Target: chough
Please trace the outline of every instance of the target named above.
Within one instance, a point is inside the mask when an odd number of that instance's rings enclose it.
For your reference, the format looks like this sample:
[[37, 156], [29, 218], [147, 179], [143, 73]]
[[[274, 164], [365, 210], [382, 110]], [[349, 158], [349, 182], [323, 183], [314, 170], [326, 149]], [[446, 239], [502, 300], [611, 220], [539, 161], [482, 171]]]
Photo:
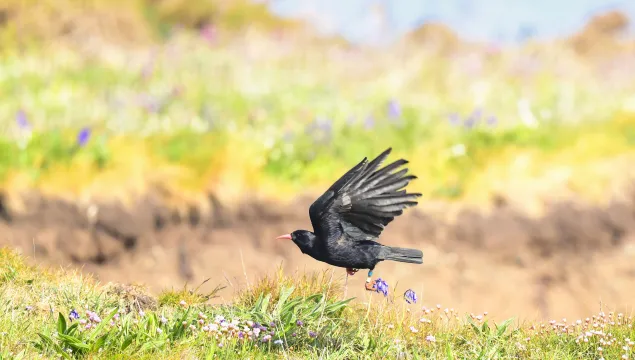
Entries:
[[353, 275], [361, 269], [369, 269], [365, 287], [367, 291], [377, 290], [373, 278], [373, 271], [379, 262], [387, 260], [406, 263], [423, 264], [423, 254], [421, 250], [384, 245], [378, 242], [379, 238], [386, 226], [403, 213], [404, 209], [418, 204], [417, 200], [421, 193], [409, 193], [404, 189], [416, 176], [407, 174], [408, 168], [398, 169], [409, 162], [404, 159], [399, 159], [381, 168], [380, 167], [392, 150], [390, 147], [370, 162], [366, 157], [342, 176], [309, 207], [309, 216], [314, 231], [297, 230], [276, 238], [293, 241], [303, 253], [317, 260], [337, 267], [346, 268], [347, 275]]

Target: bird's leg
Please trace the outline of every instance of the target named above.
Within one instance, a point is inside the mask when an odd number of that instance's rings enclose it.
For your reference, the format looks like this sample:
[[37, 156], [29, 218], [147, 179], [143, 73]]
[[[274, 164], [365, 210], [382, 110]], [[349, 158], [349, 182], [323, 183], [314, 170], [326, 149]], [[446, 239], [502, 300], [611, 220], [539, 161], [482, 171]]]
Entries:
[[373, 271], [371, 270], [369, 270], [367, 279], [366, 280], [365, 285], [365, 289], [369, 291], [375, 291], [375, 282], [376, 281], [372, 280]]

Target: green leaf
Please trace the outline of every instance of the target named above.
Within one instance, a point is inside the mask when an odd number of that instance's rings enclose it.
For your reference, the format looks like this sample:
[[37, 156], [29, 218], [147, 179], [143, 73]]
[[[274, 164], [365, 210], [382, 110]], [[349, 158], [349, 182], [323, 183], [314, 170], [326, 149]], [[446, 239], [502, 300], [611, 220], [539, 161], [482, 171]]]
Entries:
[[76, 349], [86, 350], [90, 350], [90, 346], [86, 344], [80, 340], [72, 336], [71, 336], [64, 334], [58, 334], [58, 337], [68, 345]]
[[75, 323], [71, 325], [71, 326], [66, 329], [66, 334], [72, 336], [76, 332], [79, 325], [76, 321]]
[[124, 350], [131, 345], [133, 341], [136, 336], [136, 334], [132, 334], [125, 338], [121, 346], [121, 350], [123, 351]]
[[339, 310], [345, 307], [348, 303], [354, 299], [355, 298], [349, 298], [351, 299], [344, 300], [328, 305], [325, 309], [326, 312], [331, 313], [337, 312]]
[[449, 340], [445, 345], [445, 350], [446, 356], [448, 360], [454, 360], [454, 355], [452, 349], [450, 345], [450, 344]]
[[165, 344], [165, 340], [163, 339], [159, 339], [161, 340], [156, 340], [147, 342], [143, 344], [140, 351], [145, 352], [153, 349], [158, 350], [162, 348]]
[[106, 340], [109, 335], [109, 333], [106, 333], [100, 337], [93, 343], [91, 348], [91, 352], [98, 352], [101, 347], [102, 349], [104, 345]]
[[274, 310], [274, 316], [279, 316], [284, 305], [287, 300], [293, 292], [295, 288], [296, 287], [290, 286], [292, 287], [282, 289], [281, 293], [280, 294], [278, 302]]
[[118, 311], [118, 308], [115, 308], [111, 313], [104, 318], [94, 329], [91, 334], [89, 338], [91, 342], [96, 340], [97, 335], [98, 337], [100, 333], [106, 325], [115, 315]]
[[264, 298], [260, 307], [259, 312], [262, 314], [266, 314], [271, 296], [271, 294], [267, 294]]
[[64, 317], [61, 312], [58, 313], [57, 332], [60, 334], [65, 334], [66, 332], [66, 321]]
[[504, 321], [504, 322], [499, 325], [496, 325], [497, 331], [497, 337], [501, 337], [506, 331], [510, 324], [512, 323], [513, 319], [514, 318], [511, 318]]
[[490, 331], [489, 325], [487, 320], [483, 322], [481, 329], [483, 334], [489, 335]]
[[48, 336], [41, 333], [38, 333], [38, 335], [42, 340], [44, 344], [47, 344], [51, 346], [55, 349], [58, 354], [66, 359], [71, 359], [71, 356], [65, 351], [54, 341]]

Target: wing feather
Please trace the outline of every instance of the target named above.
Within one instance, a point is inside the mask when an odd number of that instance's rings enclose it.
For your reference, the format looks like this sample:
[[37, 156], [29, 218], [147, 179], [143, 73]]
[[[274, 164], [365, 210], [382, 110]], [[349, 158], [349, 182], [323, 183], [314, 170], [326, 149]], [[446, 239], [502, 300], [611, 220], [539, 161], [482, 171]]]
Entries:
[[402, 214], [404, 209], [418, 204], [417, 199], [422, 194], [418, 193], [408, 193], [404, 188], [417, 177], [413, 175], [407, 175], [408, 168], [398, 169], [402, 166], [408, 164], [408, 160], [400, 159], [393, 162], [380, 169], [381, 165], [393, 149], [389, 148], [370, 162], [365, 158], [341, 177], [321, 196], [310, 206], [309, 213], [314, 231], [321, 239], [339, 238], [344, 231], [351, 237], [361, 241], [378, 238], [385, 227], [397, 217]]

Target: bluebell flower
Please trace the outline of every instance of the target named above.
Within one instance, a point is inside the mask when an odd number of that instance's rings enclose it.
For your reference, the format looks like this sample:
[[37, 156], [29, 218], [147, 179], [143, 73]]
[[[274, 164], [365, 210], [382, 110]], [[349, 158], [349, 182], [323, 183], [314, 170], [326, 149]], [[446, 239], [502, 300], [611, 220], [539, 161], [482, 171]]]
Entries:
[[482, 113], [481, 109], [477, 109], [465, 120], [464, 125], [466, 128], [470, 129], [474, 127], [480, 118]]
[[26, 112], [22, 109], [20, 109], [16, 114], [16, 122], [19, 128], [25, 130], [30, 128], [30, 125], [27, 118]]
[[91, 132], [90, 128], [86, 127], [83, 127], [78, 134], [77, 139], [77, 144], [80, 148], [81, 147], [85, 146], [90, 138]]
[[393, 99], [389, 101], [388, 106], [388, 114], [390, 118], [398, 118], [401, 116], [402, 112], [400, 105], [396, 100]]
[[72, 321], [78, 319], [79, 319], [79, 314], [76, 312], [77, 311], [73, 309], [73, 311], [72, 309], [69, 315], [69, 319]]
[[404, 298], [409, 304], [418, 302], [417, 301], [417, 296], [415, 292], [411, 289], [408, 289], [404, 294]]
[[380, 278], [378, 278], [375, 283], [376, 292], [381, 293], [383, 293], [385, 297], [386, 296], [388, 295], [388, 285], [385, 281]]

